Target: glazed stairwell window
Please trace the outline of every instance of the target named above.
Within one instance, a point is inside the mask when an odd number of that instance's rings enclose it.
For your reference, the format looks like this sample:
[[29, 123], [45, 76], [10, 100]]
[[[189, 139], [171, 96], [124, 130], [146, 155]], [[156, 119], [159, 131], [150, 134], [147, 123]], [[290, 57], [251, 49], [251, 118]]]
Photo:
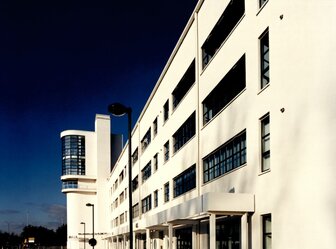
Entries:
[[61, 138], [62, 142], [62, 175], [85, 175], [85, 136], [73, 135], [69, 135]]

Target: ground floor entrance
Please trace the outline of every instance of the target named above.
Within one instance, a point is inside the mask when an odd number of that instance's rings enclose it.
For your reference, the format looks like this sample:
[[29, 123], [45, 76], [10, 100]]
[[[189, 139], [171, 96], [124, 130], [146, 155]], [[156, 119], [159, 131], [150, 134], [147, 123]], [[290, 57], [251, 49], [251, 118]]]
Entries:
[[[248, 214], [240, 214], [242, 215], [212, 214], [198, 218], [172, 221], [171, 223], [158, 225], [144, 229], [134, 231], [134, 248], [137, 249], [247, 249], [248, 241]], [[122, 249], [127, 248], [128, 241], [124, 241], [124, 239], [128, 240], [128, 236], [118, 236], [118, 239], [113, 238], [109, 238], [110, 242], [108, 249]]]

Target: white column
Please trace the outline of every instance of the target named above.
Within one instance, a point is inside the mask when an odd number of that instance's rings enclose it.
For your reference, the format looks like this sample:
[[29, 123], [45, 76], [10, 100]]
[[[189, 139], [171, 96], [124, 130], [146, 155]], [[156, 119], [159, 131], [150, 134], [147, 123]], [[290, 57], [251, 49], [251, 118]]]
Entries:
[[193, 225], [192, 228], [192, 248], [196, 249], [200, 248], [199, 245], [199, 237], [197, 229], [198, 229], [198, 225]]
[[209, 221], [209, 229], [210, 237], [209, 235], [210, 243], [210, 249], [215, 249], [216, 247], [216, 214], [210, 214]]
[[241, 218], [241, 249], [248, 249], [248, 215], [246, 212]]
[[177, 237], [174, 236], [172, 242], [172, 249], [177, 249]]
[[151, 249], [150, 244], [151, 244], [150, 241], [151, 243], [150, 233], [150, 229], [146, 229], [146, 247], [147, 249]]
[[169, 235], [168, 242], [168, 247], [169, 249], [173, 249], [174, 248], [173, 245], [173, 226], [174, 225], [170, 224], [168, 226], [168, 237]]
[[164, 233], [163, 244], [163, 249], [169, 249], [168, 244], [169, 238], [169, 234], [168, 236], [167, 231], [166, 229]]

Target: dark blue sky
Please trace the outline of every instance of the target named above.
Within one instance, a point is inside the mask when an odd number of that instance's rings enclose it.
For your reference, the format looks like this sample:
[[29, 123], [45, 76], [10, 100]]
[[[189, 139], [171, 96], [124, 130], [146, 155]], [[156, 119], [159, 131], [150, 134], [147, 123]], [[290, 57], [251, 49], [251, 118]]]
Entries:
[[[65, 197], [61, 192], [60, 176], [61, 172], [61, 158], [59, 133], [63, 130], [72, 129], [93, 130], [95, 113], [107, 113], [107, 105], [113, 102], [121, 102], [133, 107], [133, 121], [137, 119], [166, 62], [185, 26], [197, 2], [196, 0], [142, 1], [70, 1], [49, 1], [5, 0], [0, 2], [0, 195], [0, 231], [18, 232], [26, 224], [56, 228], [65, 218]], [[121, 119], [117, 120], [113, 119], [113, 132], [125, 132], [126, 120]]]

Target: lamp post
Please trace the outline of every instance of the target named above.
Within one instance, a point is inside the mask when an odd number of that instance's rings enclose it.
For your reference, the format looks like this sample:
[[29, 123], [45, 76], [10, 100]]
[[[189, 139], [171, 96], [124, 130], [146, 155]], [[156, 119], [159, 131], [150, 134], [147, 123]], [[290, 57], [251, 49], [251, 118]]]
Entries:
[[88, 203], [87, 202], [86, 206], [91, 207], [92, 207], [92, 239], [89, 240], [89, 243], [92, 247], [94, 249], [94, 247], [96, 244], [97, 243], [95, 239], [94, 238], [94, 204]]
[[131, 120], [132, 109], [129, 107], [127, 107], [122, 104], [118, 103], [113, 103], [108, 106], [108, 112], [115, 116], [122, 116], [126, 114], [127, 114], [128, 118], [128, 186], [129, 208], [129, 241], [130, 249], [133, 249], [133, 223], [132, 204], [132, 165], [131, 161], [132, 157], [131, 138], [131, 134], [132, 130], [131, 131], [132, 119]]
[[85, 249], [85, 245], [86, 239], [85, 235], [86, 231], [85, 224], [86, 226], [85, 222], [81, 222], [80, 224], [84, 225], [84, 249]]

